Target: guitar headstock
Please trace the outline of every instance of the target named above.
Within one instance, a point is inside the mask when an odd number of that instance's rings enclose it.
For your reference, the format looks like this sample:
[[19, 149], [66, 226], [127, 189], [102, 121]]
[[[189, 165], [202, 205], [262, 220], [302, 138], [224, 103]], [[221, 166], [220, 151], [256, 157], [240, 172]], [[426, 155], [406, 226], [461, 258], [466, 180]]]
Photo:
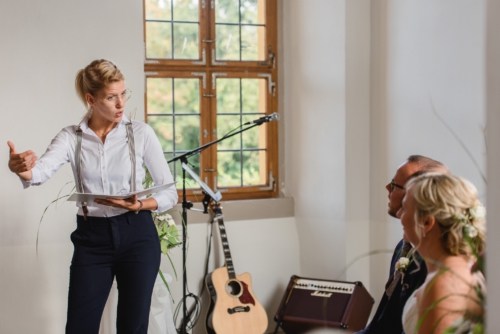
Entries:
[[212, 210], [215, 214], [222, 214], [222, 210], [221, 203], [216, 201], [212, 200], [210, 204], [210, 206]]

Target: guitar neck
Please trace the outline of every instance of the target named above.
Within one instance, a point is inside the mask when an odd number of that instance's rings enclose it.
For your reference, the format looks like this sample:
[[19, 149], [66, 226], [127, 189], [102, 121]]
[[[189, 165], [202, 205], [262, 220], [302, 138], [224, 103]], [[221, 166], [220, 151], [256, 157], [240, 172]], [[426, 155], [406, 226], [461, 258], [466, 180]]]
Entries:
[[221, 213], [220, 208], [214, 219], [218, 222], [219, 230], [222, 243], [223, 252], [228, 273], [229, 279], [236, 279], [234, 267], [227, 237], [226, 229], [224, 224], [222, 212]]

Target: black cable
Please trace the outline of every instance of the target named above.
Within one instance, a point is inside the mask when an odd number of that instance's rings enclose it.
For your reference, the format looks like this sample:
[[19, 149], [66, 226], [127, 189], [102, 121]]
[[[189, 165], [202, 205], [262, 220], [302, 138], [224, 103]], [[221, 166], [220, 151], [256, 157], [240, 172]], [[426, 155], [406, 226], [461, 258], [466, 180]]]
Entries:
[[[186, 296], [186, 300], [182, 299], [177, 306], [173, 316], [175, 324], [177, 321], [180, 311], [182, 308], [183, 303], [187, 302], [187, 298], [191, 297], [195, 300], [193, 304], [187, 313], [185, 318], [182, 322], [180, 327], [176, 329], [177, 333], [181, 333], [181, 328], [186, 328], [186, 332], [192, 330], [198, 322], [201, 312], [202, 305], [200, 297], [197, 296], [190, 292]], [[213, 231], [213, 218], [210, 223], [211, 225], [211, 230], [207, 252], [205, 264], [205, 272], [203, 277], [208, 276], [209, 257], [210, 259]], [[205, 289], [204, 279], [201, 284], [200, 292], [199, 296], [203, 296]]]

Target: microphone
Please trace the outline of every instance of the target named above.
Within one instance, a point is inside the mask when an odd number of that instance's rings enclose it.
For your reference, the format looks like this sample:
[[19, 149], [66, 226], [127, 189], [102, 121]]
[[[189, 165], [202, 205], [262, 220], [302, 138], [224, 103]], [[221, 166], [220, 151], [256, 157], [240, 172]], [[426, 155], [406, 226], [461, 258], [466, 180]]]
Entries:
[[270, 114], [255, 120], [244, 123], [243, 125], [248, 125], [253, 123], [255, 124], [259, 124], [259, 125], [266, 122], [275, 121], [279, 120], [280, 118], [279, 114], [275, 112], [275, 113]]

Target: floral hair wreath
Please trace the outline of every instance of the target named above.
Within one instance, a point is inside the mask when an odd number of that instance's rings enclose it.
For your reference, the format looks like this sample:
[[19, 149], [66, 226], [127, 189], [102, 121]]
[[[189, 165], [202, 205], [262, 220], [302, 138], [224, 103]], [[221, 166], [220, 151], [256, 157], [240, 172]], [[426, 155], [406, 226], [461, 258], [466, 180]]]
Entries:
[[463, 227], [463, 232], [467, 235], [472, 239], [478, 236], [478, 232], [477, 228], [472, 225], [472, 222], [478, 220], [483, 220], [486, 214], [486, 210], [484, 206], [480, 202], [476, 200], [474, 206], [465, 210], [461, 215], [457, 216], [457, 215], [453, 216], [454, 219], [460, 223]]

